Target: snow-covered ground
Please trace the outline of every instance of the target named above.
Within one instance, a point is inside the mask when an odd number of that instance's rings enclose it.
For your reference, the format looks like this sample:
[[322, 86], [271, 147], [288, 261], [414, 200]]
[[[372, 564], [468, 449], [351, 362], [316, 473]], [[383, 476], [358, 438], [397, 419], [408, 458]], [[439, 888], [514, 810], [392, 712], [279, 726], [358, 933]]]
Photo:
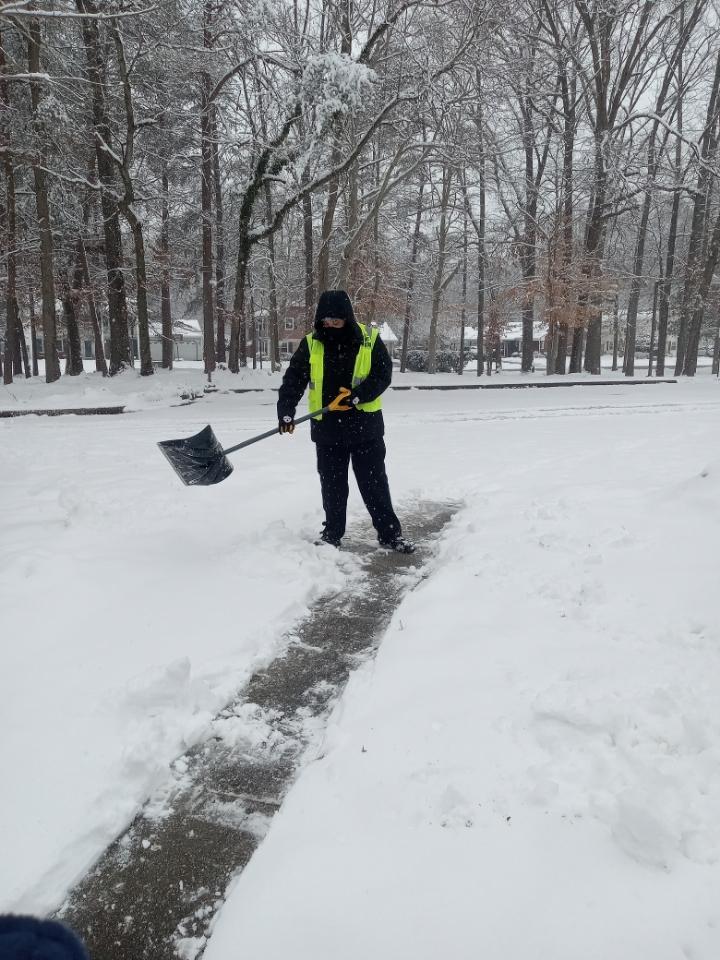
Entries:
[[[133, 370], [126, 376], [103, 378], [92, 369], [92, 361], [85, 361], [86, 372], [78, 377], [64, 377], [50, 385], [44, 383], [44, 364], [40, 361], [40, 378], [25, 379], [19, 376], [10, 387], [0, 386], [0, 411], [42, 410], [123, 406], [128, 411], [148, 410], [181, 403], [189, 397], [202, 395], [207, 381], [201, 361], [177, 361], [172, 372], [156, 368], [153, 377], [141, 378]], [[453, 386], [519, 384], [577, 381], [592, 382], [595, 378], [586, 373], [548, 377], [544, 371], [544, 358], [538, 358], [534, 373], [521, 374], [519, 358], [505, 358], [501, 372], [477, 378], [475, 362], [469, 362], [462, 378], [455, 374], [399, 373], [397, 360], [393, 384], [402, 387], [429, 386]], [[245, 369], [239, 376], [219, 368], [213, 375], [213, 382], [219, 391], [244, 389], [272, 391], [280, 385], [282, 373], [274, 373], [265, 365], [264, 369]], [[605, 356], [603, 360], [603, 380], [625, 381], [622, 371], [611, 371], [611, 358]], [[698, 379], [710, 377], [711, 358], [700, 357], [698, 363]], [[638, 359], [635, 380], [647, 379], [647, 360]], [[669, 357], [665, 379], [672, 379], [674, 359]]]
[[[705, 375], [677, 385], [580, 387], [566, 390], [391, 393], [386, 400], [390, 481], [401, 513], [420, 498], [461, 500], [465, 505], [443, 537], [430, 575], [401, 605], [376, 660], [354, 675], [327, 732], [220, 914], [205, 960], [307, 958], [551, 960], [716, 960], [720, 951], [720, 637], [717, 594], [720, 542], [720, 383]], [[256, 667], [276, 654], [282, 632], [322, 590], [344, 589], [356, 567], [309, 544], [320, 518], [312, 445], [301, 432], [239, 452], [232, 477], [216, 488], [183, 488], [155, 447], [156, 440], [191, 434], [210, 421], [223, 442], [233, 443], [274, 423], [274, 394], [210, 395], [191, 406], [172, 407], [180, 376], [163, 380], [164, 398], [150, 404], [138, 377], [112, 381], [109, 390], [141, 396], [134, 413], [116, 417], [2, 419], [4, 523], [0, 575], [3, 669], [0, 673], [0, 766], [13, 773], [0, 793], [0, 908], [48, 911], [162, 779], [172, 758], [203, 732], [215, 711]], [[352, 515], [364, 516], [353, 492]]]

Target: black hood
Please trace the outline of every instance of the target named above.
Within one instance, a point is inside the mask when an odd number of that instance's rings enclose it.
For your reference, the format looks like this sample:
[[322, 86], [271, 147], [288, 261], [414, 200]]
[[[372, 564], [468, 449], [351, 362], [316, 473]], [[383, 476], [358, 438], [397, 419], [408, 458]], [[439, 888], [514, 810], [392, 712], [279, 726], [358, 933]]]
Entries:
[[345, 318], [346, 324], [341, 333], [344, 340], [355, 340], [360, 343], [363, 338], [362, 332], [355, 317], [351, 301], [346, 291], [342, 290], [327, 290], [320, 295], [315, 313], [314, 332], [315, 339], [324, 340], [328, 333], [336, 338], [339, 331], [325, 328], [322, 322], [326, 317]]

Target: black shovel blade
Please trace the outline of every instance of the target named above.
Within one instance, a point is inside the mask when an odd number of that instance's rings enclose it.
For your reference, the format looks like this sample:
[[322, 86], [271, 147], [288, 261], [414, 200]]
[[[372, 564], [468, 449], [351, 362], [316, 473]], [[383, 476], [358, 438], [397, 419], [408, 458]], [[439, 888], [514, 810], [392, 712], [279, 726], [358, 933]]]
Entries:
[[193, 437], [159, 442], [158, 446], [185, 485], [212, 485], [220, 482], [230, 475], [233, 469], [211, 427], [209, 424]]

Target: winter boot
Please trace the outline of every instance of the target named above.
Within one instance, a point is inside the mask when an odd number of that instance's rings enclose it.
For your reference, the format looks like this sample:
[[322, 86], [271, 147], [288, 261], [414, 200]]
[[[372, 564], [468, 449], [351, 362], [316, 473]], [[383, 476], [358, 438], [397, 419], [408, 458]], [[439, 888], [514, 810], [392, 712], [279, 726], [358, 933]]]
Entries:
[[411, 554], [415, 552], [415, 546], [412, 542], [401, 537], [397, 537], [387, 541], [381, 540], [380, 539], [379, 544], [382, 548], [403, 554]]
[[341, 539], [330, 534], [327, 530], [323, 530], [320, 534], [318, 539], [314, 542], [316, 546], [323, 545], [329, 545], [339, 549], [341, 545]]

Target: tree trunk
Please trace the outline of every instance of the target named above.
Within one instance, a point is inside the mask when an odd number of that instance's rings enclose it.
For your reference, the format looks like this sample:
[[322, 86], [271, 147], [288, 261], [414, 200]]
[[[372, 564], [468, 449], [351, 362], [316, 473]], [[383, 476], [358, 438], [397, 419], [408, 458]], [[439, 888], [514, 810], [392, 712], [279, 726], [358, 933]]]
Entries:
[[216, 359], [218, 363], [226, 363], [226, 312], [225, 271], [225, 249], [222, 186], [220, 171], [219, 154], [219, 140], [216, 105], [213, 103], [210, 116], [211, 124], [211, 141], [212, 167], [214, 191], [215, 227], [216, 234], [215, 247], [216, 252], [215, 261], [215, 295], [216, 317]]
[[257, 370], [258, 344], [257, 329], [256, 314], [253, 294], [252, 289], [252, 285], [250, 285], [250, 319], [252, 363], [252, 368]]
[[583, 338], [584, 330], [580, 324], [576, 324], [572, 329], [572, 342], [570, 355], [569, 374], [578, 373], [582, 372], [583, 348]]
[[716, 320], [714, 346], [712, 368], [712, 374], [716, 375], [720, 375], [720, 304], [716, 308], [717, 315]]
[[[6, 258], [6, 323], [5, 352], [3, 360], [3, 381], [6, 385], [13, 382], [15, 348], [19, 323], [17, 297], [17, 240], [15, 174], [12, 155], [6, 151], [3, 162], [6, 185], [6, 207], [5, 211], [7, 251]], [[6, 62], [2, 37], [0, 33], [0, 106], [9, 113], [9, 92], [7, 82], [4, 78]]]
[[[477, 222], [471, 218], [477, 237], [477, 307], [476, 312], [477, 338], [476, 376], [483, 376], [485, 359], [485, 293], [486, 271], [485, 239], [486, 225], [486, 171], [485, 166], [483, 92], [482, 75], [479, 66], [475, 72], [477, 99], [474, 121], [477, 136], [478, 158], [477, 168], [479, 200], [479, 214]], [[466, 213], [470, 213], [469, 200]]]
[[681, 167], [682, 163], [682, 100], [678, 107], [678, 127], [679, 135], [676, 140], [676, 154], [675, 163], [677, 182], [677, 188], [674, 194], [671, 213], [666, 254], [664, 278], [660, 288], [659, 303], [658, 346], [656, 369], [656, 377], [665, 376], [666, 351], [668, 328], [670, 296], [672, 288], [680, 206], [680, 186], [682, 175]]
[[16, 301], [8, 296], [7, 303], [6, 326], [3, 365], [3, 384], [8, 385], [13, 383], [15, 345], [17, 333], [17, 325], [15, 311], [17, 307]]
[[[84, 292], [94, 336], [94, 343], [95, 369], [105, 377], [108, 373], [101, 324], [97, 311], [93, 288], [90, 278], [90, 272], [83, 234], [78, 235], [77, 243], [76, 260], [73, 288], [77, 291]], [[85, 232], [89, 232], [94, 201], [94, 194], [88, 190], [83, 200], [83, 227]], [[94, 152], [88, 164], [88, 180], [93, 181], [96, 160]]]
[[482, 104], [482, 98], [480, 90], [477, 115], [478, 137], [480, 155], [478, 165], [479, 215], [478, 219], [477, 240], [478, 245], [477, 256], [477, 350], [476, 373], [478, 377], [483, 376], [485, 352], [485, 324], [484, 320], [485, 308], [486, 262], [485, 240], [486, 220], [486, 183]]
[[28, 289], [28, 303], [30, 318], [31, 349], [32, 367], [32, 375], [35, 377], [39, 376], [37, 349], [37, 338], [36, 319], [34, 295], [31, 284]]
[[174, 344], [172, 322], [170, 277], [169, 230], [169, 186], [168, 165], [166, 160], [163, 165], [160, 246], [162, 264], [161, 275], [161, 322], [162, 354], [161, 363], [163, 369], [172, 369], [174, 360]]
[[13, 358], [13, 370], [14, 376], [20, 376], [23, 372], [22, 357], [25, 347], [21, 321], [18, 313], [16, 313], [15, 336]]
[[553, 375], [555, 371], [559, 334], [559, 326], [558, 317], [563, 311], [563, 307], [560, 290], [561, 286], [557, 266], [558, 253], [555, 239], [552, 234], [548, 239], [547, 250], [547, 275], [545, 301], [545, 311], [546, 323], [548, 331], [545, 340], [546, 375]]
[[554, 375], [556, 366], [556, 362], [559, 338], [559, 324], [555, 321], [551, 321], [548, 325], [548, 332], [545, 343], [546, 367], [546, 376]]
[[444, 163], [442, 174], [441, 201], [440, 217], [438, 231], [438, 257], [432, 285], [431, 320], [428, 347], [428, 373], [432, 374], [436, 372], [437, 337], [437, 328], [440, 302], [444, 286], [444, 275], [448, 227], [447, 220], [452, 178], [452, 171], [448, 165]]
[[705, 308], [717, 265], [720, 258], [720, 211], [718, 211], [711, 236], [708, 242], [700, 283], [695, 296], [695, 307], [690, 318], [688, 326], [686, 348], [682, 373], [687, 376], [694, 376], [697, 369], [697, 362]]
[[17, 270], [17, 248], [15, 182], [13, 162], [9, 154], [5, 154], [4, 162], [6, 185], [6, 223], [7, 235], [6, 280], [6, 327], [3, 381], [6, 385], [13, 382], [14, 357], [19, 322], [16, 286]]
[[305, 332], [310, 332], [314, 321], [315, 295], [314, 274], [313, 223], [312, 197], [309, 193], [304, 196], [302, 203], [303, 223], [305, 281], [304, 301], [305, 305]]
[[239, 368], [247, 365], [245, 306], [244, 300], [246, 277], [251, 248], [251, 243], [248, 235], [251, 204], [255, 201], [248, 201], [247, 220], [241, 215], [240, 227], [238, 233], [238, 244], [237, 267], [236, 271], [228, 365], [230, 370], [235, 373], [239, 372]]
[[12, 161], [6, 157], [5, 164], [7, 195], [7, 212], [8, 250], [7, 263], [6, 314], [5, 344], [3, 370], [3, 384], [8, 385], [13, 383], [14, 360], [16, 344], [18, 323], [18, 311], [16, 293], [16, 241], [14, 172], [12, 168]]
[[[339, 196], [340, 180], [339, 176], [335, 176], [329, 183], [328, 200], [324, 215], [322, 224], [320, 248], [318, 255], [318, 295], [328, 289], [329, 281], [329, 269], [330, 245], [335, 213]], [[352, 49], [352, 33], [350, 21], [350, 6], [339, 5], [337, 15], [339, 20], [340, 54], [350, 56]], [[339, 163], [342, 155], [336, 136], [332, 151], [331, 166], [335, 168]]]
[[347, 172], [348, 183], [345, 195], [346, 203], [346, 234], [348, 239], [341, 249], [338, 266], [335, 277], [334, 288], [348, 290], [352, 300], [357, 299], [358, 287], [358, 266], [357, 247], [358, 243], [359, 203], [358, 166], [355, 162]]
[[[302, 202], [304, 273], [304, 295], [305, 319], [304, 330], [306, 334], [312, 331], [314, 321], [315, 301], [315, 268], [312, 194], [308, 193], [303, 196]], [[301, 182], [304, 188], [309, 183], [310, 175], [307, 167], [302, 173]], [[302, 117], [299, 122], [300, 135], [304, 140], [306, 133]], [[273, 364], [279, 360], [279, 353], [277, 359], [273, 354]]]
[[[378, 205], [373, 216], [373, 284], [371, 300], [368, 318], [369, 323], [373, 325], [376, 321], [377, 311], [377, 306], [381, 283], [380, 260], [379, 228], [380, 214], [380, 205]], [[381, 186], [380, 165], [379, 154], [380, 150], [378, 146], [377, 156], [375, 182], [375, 189], [379, 194]]]
[[625, 323], [623, 337], [623, 372], [625, 372], [625, 366], [627, 359], [628, 352], [627, 351], [627, 341], [628, 337], [627, 318], [627, 313]]
[[68, 305], [63, 298], [63, 308], [68, 336], [69, 347], [68, 358], [66, 362], [66, 374], [75, 375], [82, 373], [84, 368], [80, 324], [82, 287], [83, 287], [83, 270], [81, 262], [76, 249], [75, 262], [73, 270], [72, 284], [69, 283], [69, 269], [63, 277], [63, 295], [67, 287]]
[[102, 373], [103, 377], [109, 375], [105, 356], [105, 352], [100, 319], [97, 311], [93, 288], [90, 276], [88, 259], [83, 238], [81, 236], [78, 240], [78, 253], [82, 266], [84, 281], [87, 294], [88, 307], [94, 334], [96, 371]]
[[[485, 289], [485, 263], [484, 236], [478, 240], [477, 271], [478, 275], [477, 290], [477, 311], [476, 315], [477, 329], [477, 344], [476, 375], [479, 377], [483, 375], [485, 358], [485, 334], [484, 311]], [[485, 214], [484, 209], [485, 205], [484, 186], [481, 193], [481, 204], [480, 223], [484, 226]]]
[[584, 369], [591, 374], [597, 375], [601, 374], [602, 332], [602, 310], [600, 301], [597, 294], [592, 294], [588, 302], [590, 311], [585, 342], [585, 352]]
[[[201, 73], [201, 111], [200, 116], [201, 138], [201, 230], [202, 240], [201, 263], [203, 315], [203, 352], [205, 373], [210, 377], [216, 366], [213, 275], [212, 198], [213, 162], [211, 140], [211, 78], [207, 70]], [[208, 0], [204, 1], [203, 8], [203, 46], [207, 51], [212, 45], [210, 34], [210, 6]]]
[[653, 305], [652, 309], [651, 332], [647, 376], [652, 377], [653, 360], [653, 356], [655, 348], [655, 342], [657, 322], [658, 290], [661, 281], [656, 279], [654, 286]]
[[616, 372], [618, 368], [619, 338], [619, 302], [617, 294], [614, 299], [613, 328], [613, 350], [612, 371]]
[[[626, 322], [627, 333], [624, 372], [627, 377], [634, 376], [634, 370], [637, 324], [637, 316], [640, 294], [643, 282], [642, 278], [644, 259], [644, 253], [652, 196], [652, 192], [649, 187], [645, 192], [636, 243]], [[651, 182], [655, 174], [655, 157], [654, 144], [651, 140], [648, 150], [648, 175]]]
[[239, 215], [237, 258], [228, 367], [234, 374], [247, 365], [247, 338], [245, 314], [245, 291], [252, 247], [250, 233], [252, 214], [269, 160], [269, 152], [266, 150], [257, 162], [252, 180], [244, 192]]
[[412, 312], [414, 283], [420, 236], [421, 231], [423, 196], [425, 184], [425, 176], [424, 169], [421, 169], [415, 220], [412, 241], [410, 261], [406, 291], [406, 299], [402, 338], [400, 372], [406, 372], [407, 358]]
[[[54, 256], [47, 178], [42, 158], [40, 163], [33, 166], [33, 172], [40, 243], [40, 265], [42, 304], [42, 316], [46, 382], [51, 383], [58, 379], [61, 374], [57, 350], [57, 327], [55, 307]], [[32, 19], [28, 26], [28, 69], [31, 74], [39, 74], [41, 67], [41, 28], [38, 20]], [[39, 80], [30, 82], [33, 123], [38, 132], [40, 141], [44, 141], [43, 132], [43, 123], [40, 118], [41, 108], [41, 89]]]
[[23, 374], [26, 379], [31, 378], [31, 373], [27, 345], [24, 331], [21, 319], [18, 311], [16, 314], [16, 343], [19, 347], [20, 356]]
[[140, 360], [140, 374], [144, 376], [153, 375], [154, 371], [152, 360], [149, 333], [149, 321], [147, 299], [147, 276], [145, 248], [142, 223], [132, 212], [132, 208], [124, 208], [123, 212], [129, 223], [133, 237], [136, 266], [136, 283], [138, 336]]
[[105, 257], [108, 282], [108, 309], [110, 328], [110, 376], [120, 373], [131, 361], [131, 357], [123, 258], [122, 237], [120, 225], [114, 162], [108, 149], [112, 149], [113, 139], [106, 101], [106, 64], [103, 46], [100, 41], [97, 4], [93, 0], [75, 0], [78, 12], [91, 15], [82, 18], [82, 30], [87, 59], [87, 71], [90, 89], [92, 93], [93, 117], [98, 175], [102, 186], [101, 199], [105, 246]]
[[524, 287], [521, 313], [522, 321], [521, 372], [526, 373], [531, 372], [534, 362], [534, 294], [533, 287], [536, 269], [536, 239], [537, 205], [538, 201], [535, 174], [535, 153], [536, 147], [531, 112], [532, 108], [524, 96], [520, 99], [523, 119], [523, 136], [525, 156], [525, 205], [521, 262]]
[[67, 336], [67, 348], [65, 374], [71, 376], [76, 376], [84, 372], [79, 328], [76, 308], [77, 298], [76, 292], [72, 289], [68, 277], [66, 270], [61, 277], [61, 299]]
[[462, 376], [464, 371], [465, 361], [465, 336], [466, 314], [467, 285], [468, 275], [468, 224], [466, 187], [464, 193], [466, 201], [464, 207], [463, 232], [462, 280], [462, 298], [460, 328], [460, 354], [458, 368], [458, 374]]
[[[563, 127], [563, 258], [565, 295], [564, 312], [566, 316], [577, 295], [571, 280], [573, 272], [574, 248], [573, 226], [574, 218], [574, 149], [577, 121], [576, 112], [577, 70], [569, 77], [561, 56], [560, 73], [564, 120]], [[558, 322], [557, 347], [555, 351], [553, 369], [554, 374], [565, 375], [566, 371], [569, 332], [567, 320]]]
[[[587, 301], [589, 316], [585, 341], [585, 351], [584, 370], [598, 376], [601, 372], [602, 338], [602, 310], [600, 298], [596, 291], [592, 291], [589, 295]], [[593, 261], [592, 273], [587, 276], [590, 281], [597, 282], [599, 278], [600, 261], [598, 259]], [[597, 251], [595, 255], [599, 258], [601, 251]]]
[[[339, 176], [335, 176], [329, 183], [328, 199], [322, 222], [320, 246], [318, 257], [318, 295], [329, 288], [329, 268], [330, 244], [334, 220], [339, 194]], [[339, 163], [340, 153], [339, 149], [335, 148], [333, 155], [333, 164]]]
[[558, 324], [557, 345], [554, 361], [554, 374], [559, 375], [565, 375], [567, 366], [567, 357], [569, 334], [568, 324], [564, 322]]
[[692, 318], [698, 308], [698, 291], [702, 269], [701, 262], [704, 240], [704, 228], [710, 181], [709, 164], [715, 151], [713, 144], [712, 131], [716, 125], [720, 90], [720, 51], [717, 57], [714, 78], [707, 109], [704, 131], [701, 141], [701, 161], [694, 196], [693, 213], [687, 254], [685, 280], [677, 342], [677, 352], [675, 370], [676, 375], [683, 373], [686, 363], [686, 357], [688, 334]]
[[[279, 340], [279, 325], [276, 275], [276, 255], [274, 239], [274, 234], [270, 234], [268, 238], [268, 268], [269, 306], [268, 318], [271, 349], [271, 368], [273, 372], [280, 369]], [[265, 191], [268, 219], [270, 218], [272, 210], [272, 201], [270, 184], [265, 183]]]

